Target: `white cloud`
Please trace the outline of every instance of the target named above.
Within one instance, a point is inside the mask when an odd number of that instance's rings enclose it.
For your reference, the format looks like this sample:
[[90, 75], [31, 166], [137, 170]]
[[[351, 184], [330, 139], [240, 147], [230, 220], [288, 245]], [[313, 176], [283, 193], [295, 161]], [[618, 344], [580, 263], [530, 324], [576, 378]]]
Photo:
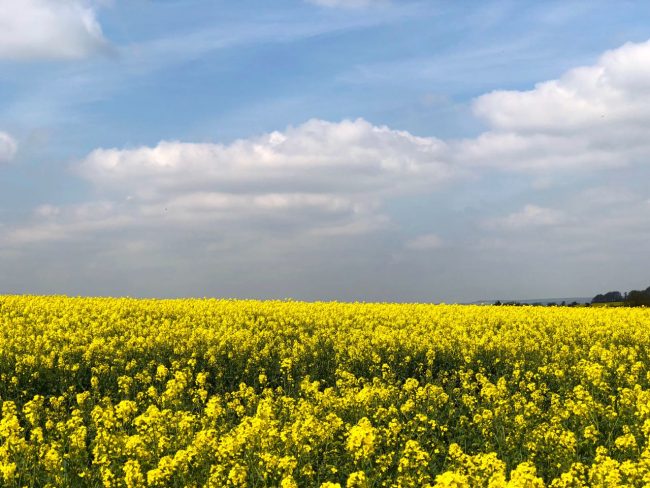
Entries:
[[485, 222], [486, 227], [507, 230], [519, 230], [534, 227], [539, 227], [554, 226], [564, 222], [566, 217], [563, 212], [554, 209], [542, 207], [530, 204], [527, 204], [519, 211], [510, 214], [504, 217], [490, 219]]
[[104, 37], [94, 9], [91, 5], [81, 0], [0, 0], [0, 59], [24, 60], [35, 59], [74, 59], [83, 58], [107, 47], [108, 43]]
[[537, 84], [533, 90], [521, 92], [515, 91], [496, 91], [478, 98], [475, 107], [476, 113], [488, 120], [492, 127], [500, 130], [536, 133], [563, 134], [591, 129], [605, 128], [614, 123], [627, 122], [635, 123], [637, 116], [648, 120], [650, 103], [650, 41], [638, 44], [628, 43], [619, 48], [604, 53], [594, 65], [572, 69], [558, 79]]
[[639, 44], [627, 44], [617, 49], [604, 53], [594, 65], [572, 69], [558, 79], [539, 83], [531, 91], [496, 91], [479, 97], [474, 104], [474, 112], [488, 123], [489, 130], [476, 138], [463, 141], [458, 146], [458, 158], [466, 164], [515, 170], [546, 171], [551, 170], [616, 167], [647, 162], [647, 155], [650, 149], [650, 41]]
[[358, 8], [362, 8], [379, 5], [384, 5], [388, 3], [388, 0], [308, 0], [306, 2], [325, 7], [336, 8], [348, 8], [353, 9]]
[[144, 147], [133, 149], [101, 149], [93, 151], [80, 165], [80, 174], [100, 189], [129, 194], [145, 200], [191, 191], [223, 191], [233, 193], [291, 193], [295, 192], [357, 194], [395, 193], [418, 184], [429, 184], [441, 181], [451, 176], [453, 170], [446, 162], [447, 145], [438, 139], [417, 137], [405, 132], [374, 126], [362, 119], [334, 123], [318, 120], [311, 120], [297, 127], [290, 127], [284, 132], [275, 132], [258, 137], [238, 140], [228, 145], [208, 143], [204, 144], [163, 141], [155, 147]]
[[417, 237], [409, 241], [405, 244], [406, 249], [413, 250], [427, 250], [438, 249], [442, 247], [444, 243], [442, 239], [438, 236], [434, 234], [426, 234]]
[[265, 230], [282, 229], [290, 233], [301, 232], [313, 235], [346, 235], [366, 233], [390, 224], [380, 208], [387, 199], [403, 194], [426, 191], [458, 174], [447, 162], [447, 145], [440, 140], [413, 136], [407, 132], [375, 126], [362, 119], [332, 123], [313, 119], [299, 126], [223, 145], [163, 141], [156, 146], [130, 149], [98, 149], [89, 154], [78, 166], [78, 174], [89, 181], [110, 205], [94, 206], [86, 204], [59, 209], [52, 206], [43, 206], [37, 211], [34, 226], [10, 237], [19, 242], [46, 240], [50, 236], [63, 236], [67, 228], [71, 234], [96, 229], [104, 223], [112, 229], [116, 222], [145, 229], [204, 227], [218, 222], [224, 231], [254, 225], [262, 234]]
[[0, 131], [0, 164], [8, 162], [12, 160], [17, 150], [17, 144], [13, 138], [8, 134]]

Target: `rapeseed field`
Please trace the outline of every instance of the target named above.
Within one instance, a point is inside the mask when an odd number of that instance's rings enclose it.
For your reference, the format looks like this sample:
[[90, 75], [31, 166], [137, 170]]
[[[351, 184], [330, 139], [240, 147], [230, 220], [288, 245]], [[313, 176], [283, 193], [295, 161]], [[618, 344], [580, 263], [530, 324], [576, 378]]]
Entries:
[[650, 311], [643, 309], [536, 308], [445, 305], [309, 303], [287, 301], [169, 300], [0, 296], [0, 476], [2, 486], [155, 487], [513, 487], [648, 486], [650, 482]]

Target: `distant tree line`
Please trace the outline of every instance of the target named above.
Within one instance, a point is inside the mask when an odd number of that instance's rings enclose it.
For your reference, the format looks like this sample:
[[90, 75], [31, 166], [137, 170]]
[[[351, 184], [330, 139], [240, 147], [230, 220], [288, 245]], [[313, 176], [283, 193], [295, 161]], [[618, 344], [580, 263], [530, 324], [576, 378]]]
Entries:
[[493, 305], [524, 306], [565, 306], [569, 307], [584, 306], [589, 306], [593, 304], [617, 304], [630, 307], [650, 307], [650, 286], [644, 290], [634, 290], [624, 293], [617, 291], [610, 291], [606, 293], [596, 295], [589, 303], [579, 303], [575, 301], [568, 303], [564, 301], [558, 304], [554, 302], [544, 303], [524, 303], [516, 301], [509, 301], [503, 302], [499, 300], [495, 301]]
[[650, 286], [644, 290], [632, 290], [623, 294], [618, 291], [611, 291], [604, 294], [599, 294], [594, 297], [591, 302], [592, 304], [599, 303], [610, 303], [621, 302], [626, 306], [635, 307], [646, 306], [650, 306]]
[[534, 307], [549, 306], [547, 307], [558, 306], [574, 307], [583, 306], [589, 306], [589, 303], [580, 304], [579, 302], [575, 301], [568, 303], [565, 300], [560, 303], [552, 302], [544, 303], [540, 302], [528, 303], [524, 303], [516, 301], [509, 301], [503, 302], [498, 300], [492, 305], [501, 306], [501, 305], [508, 306], [519, 306]]

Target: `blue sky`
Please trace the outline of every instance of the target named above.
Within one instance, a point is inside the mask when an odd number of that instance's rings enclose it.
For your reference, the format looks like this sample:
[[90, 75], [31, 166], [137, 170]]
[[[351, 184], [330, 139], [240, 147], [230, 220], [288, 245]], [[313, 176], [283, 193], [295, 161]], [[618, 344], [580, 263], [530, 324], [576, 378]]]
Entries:
[[4, 293], [61, 293], [78, 295], [197, 296], [358, 300], [439, 301], [588, 295], [613, 289], [645, 288], [650, 282], [650, 265], [645, 257], [650, 239], [650, 142], [650, 6], [644, 2], [567, 1], [525, 2], [454, 2], [379, 0], [243, 1], [0, 0], [0, 287]]

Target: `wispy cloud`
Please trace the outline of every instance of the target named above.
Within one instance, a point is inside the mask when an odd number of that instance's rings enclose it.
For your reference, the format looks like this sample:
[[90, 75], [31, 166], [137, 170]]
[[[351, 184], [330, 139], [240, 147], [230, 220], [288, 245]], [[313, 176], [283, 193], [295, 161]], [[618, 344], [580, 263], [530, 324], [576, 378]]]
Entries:
[[[372, 9], [364, 15], [344, 16], [312, 15], [307, 23], [304, 16], [291, 10], [282, 13], [261, 11], [257, 16], [224, 20], [216, 18], [189, 29], [165, 30], [135, 41], [110, 44], [110, 57], [106, 59], [90, 59], [83, 63], [67, 63], [50, 69], [45, 79], [28, 79], [29, 89], [10, 99], [0, 107], [0, 118], [10, 118], [24, 125], [41, 125], [62, 117], [70, 119], [78, 115], [75, 109], [88, 103], [109, 99], [121, 93], [136, 89], [143, 84], [158, 83], [158, 75], [190, 62], [206, 59], [216, 54], [254, 46], [292, 43], [332, 34], [337, 34], [389, 24], [418, 15], [418, 7], [396, 9]], [[3, 77], [19, 86], [25, 82], [18, 73], [2, 72]], [[29, 2], [47, 2], [48, 6], [60, 3], [52, 0], [25, 0]], [[59, 43], [65, 44], [65, 39], [52, 41], [50, 49], [55, 49]], [[73, 0], [62, 0], [61, 5], [71, 7]], [[97, 11], [84, 3], [85, 10]], [[11, 0], [0, 0], [8, 3], [15, 5]], [[0, 11], [0, 26], [2, 26], [2, 11]]]
[[491, 219], [485, 222], [486, 227], [507, 230], [517, 230], [538, 227], [553, 226], [562, 223], [565, 219], [563, 212], [550, 208], [546, 208], [531, 204], [527, 204], [520, 210], [503, 217]]
[[[393, 23], [418, 16], [423, 10], [417, 5], [398, 8], [382, 9], [369, 11], [363, 16], [342, 16], [313, 15], [307, 23], [304, 16], [289, 12], [279, 15], [274, 10], [272, 14], [261, 12], [258, 16], [224, 23], [216, 19], [213, 25], [198, 27], [190, 32], [173, 33], [156, 38], [120, 47], [120, 57], [126, 62], [142, 68], [166, 66], [199, 58], [212, 52], [225, 49], [264, 43], [287, 43], [329, 34], [333, 34], [369, 28]], [[358, 1], [360, 6], [364, 4], [389, 4], [389, 2], [373, 0], [349, 0], [351, 5]], [[341, 0], [341, 4], [349, 2]]]
[[320, 6], [324, 7], [337, 8], [346, 8], [353, 9], [364, 8], [374, 6], [385, 5], [389, 3], [389, 0], [305, 0], [309, 3]]
[[438, 235], [434, 234], [425, 234], [416, 237], [410, 240], [405, 243], [405, 248], [409, 250], [421, 251], [437, 249], [441, 248], [444, 244], [444, 242]]

